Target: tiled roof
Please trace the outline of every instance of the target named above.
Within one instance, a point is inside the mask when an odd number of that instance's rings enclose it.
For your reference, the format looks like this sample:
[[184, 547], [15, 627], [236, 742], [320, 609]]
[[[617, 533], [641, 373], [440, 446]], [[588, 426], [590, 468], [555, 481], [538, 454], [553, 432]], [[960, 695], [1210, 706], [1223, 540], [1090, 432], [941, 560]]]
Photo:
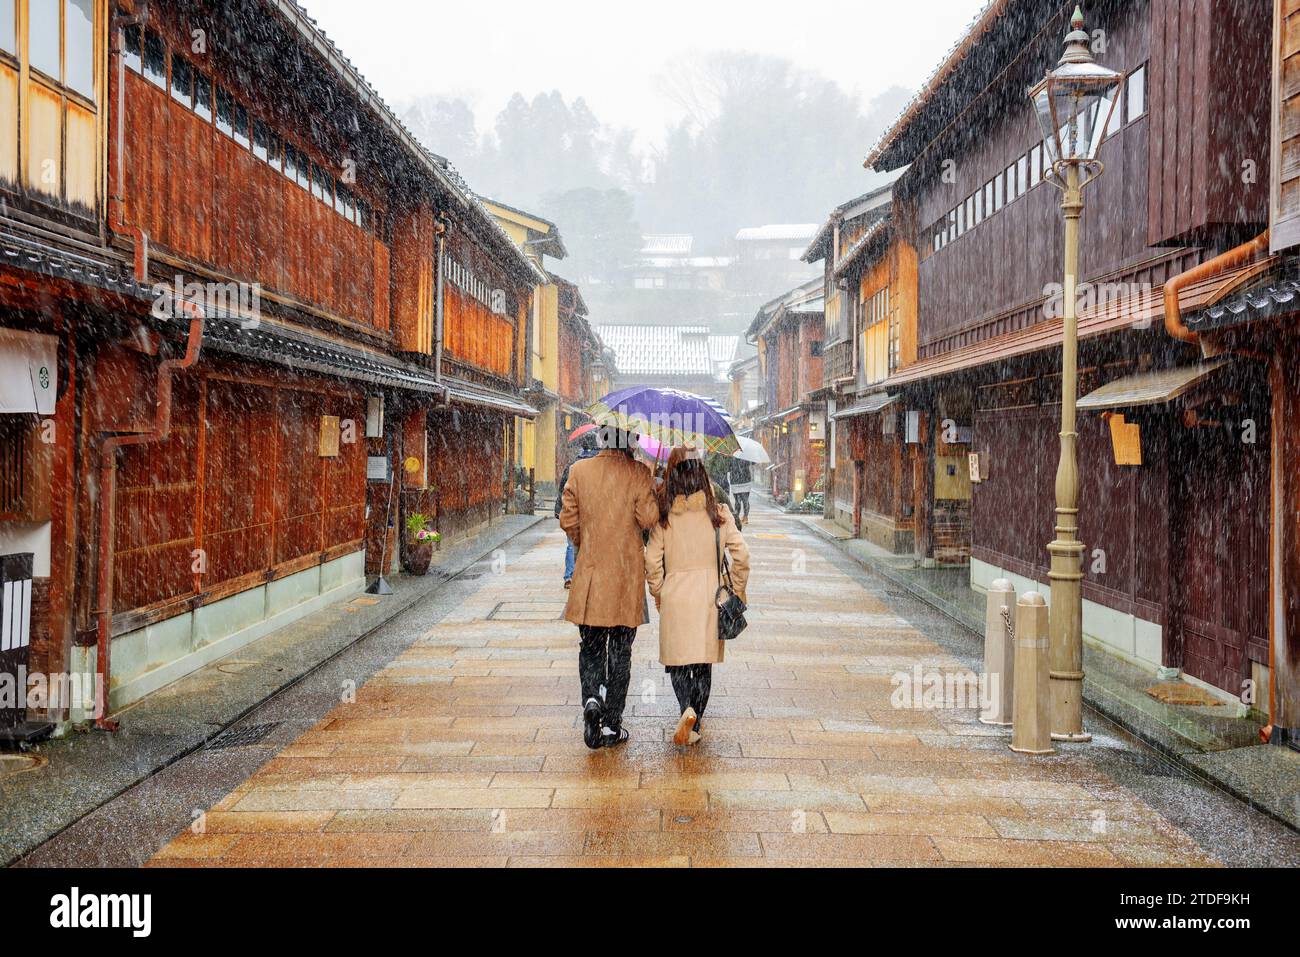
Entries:
[[738, 335], [710, 335], [708, 342], [709, 351], [714, 375], [720, 381], [726, 381], [729, 377], [729, 370], [738, 353], [742, 337]]
[[[999, 335], [904, 366], [883, 383], [883, 387], [891, 388], [926, 379], [930, 379], [1060, 346], [1063, 327], [1062, 319], [1045, 319], [1032, 326]], [[1164, 321], [1163, 285], [1117, 302], [1100, 302], [1078, 314], [1078, 336], [1080, 340], [1131, 329], [1144, 329]], [[1221, 300], [1224, 290], [1252, 271], [1268, 267], [1265, 261], [1201, 280], [1182, 289], [1179, 298], [1184, 315], [1189, 315]]]
[[841, 259], [834, 264], [833, 275], [837, 278], [841, 277], [848, 269], [861, 255], [865, 249], [879, 238], [887, 235], [892, 227], [892, 218], [884, 217], [873, 223], [845, 253]]
[[666, 376], [670, 375], [693, 376], [712, 376], [715, 370], [712, 355], [712, 337], [707, 326], [670, 325], [666, 326], [642, 325], [600, 325], [595, 328], [602, 340], [615, 354], [620, 376]]
[[970, 49], [1007, 5], [1008, 0], [990, 0], [975, 16], [966, 30], [912, 98], [904, 107], [898, 118], [881, 135], [868, 154], [863, 166], [873, 168], [915, 117], [934, 97], [939, 89], [965, 58]]
[[1276, 272], [1269, 274], [1266, 282], [1218, 300], [1196, 312], [1184, 315], [1184, 323], [1191, 330], [1197, 332], [1211, 331], [1248, 322], [1274, 318], [1281, 315], [1293, 314], [1300, 306], [1300, 280], [1286, 277]]
[[827, 247], [835, 226], [865, 215], [868, 222], [887, 214], [890, 208], [894, 183], [901, 175], [901, 171], [890, 174], [886, 184], [835, 207], [813, 237], [800, 260], [811, 264], [819, 261], [826, 255]]
[[803, 313], [824, 311], [824, 277], [818, 276], [782, 294], [761, 307], [747, 328], [746, 337], [751, 343], [769, 323], [785, 312], [794, 312]]

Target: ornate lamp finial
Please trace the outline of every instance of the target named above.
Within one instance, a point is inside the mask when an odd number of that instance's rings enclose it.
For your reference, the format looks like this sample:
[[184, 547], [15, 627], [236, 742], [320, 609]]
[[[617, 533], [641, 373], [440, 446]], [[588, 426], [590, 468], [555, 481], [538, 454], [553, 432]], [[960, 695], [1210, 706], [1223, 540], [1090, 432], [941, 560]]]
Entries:
[[1081, 8], [1077, 5], [1071, 19], [1071, 25], [1072, 31], [1064, 38], [1065, 50], [1058, 64], [1081, 63], [1094, 62], [1090, 47], [1091, 39], [1084, 28], [1084, 20]]

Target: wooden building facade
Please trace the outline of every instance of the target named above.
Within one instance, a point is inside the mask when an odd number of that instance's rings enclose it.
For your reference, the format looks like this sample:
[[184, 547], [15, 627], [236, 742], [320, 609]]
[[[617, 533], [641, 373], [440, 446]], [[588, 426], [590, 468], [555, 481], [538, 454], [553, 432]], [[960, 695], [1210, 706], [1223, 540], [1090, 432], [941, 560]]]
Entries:
[[[1177, 667], [1192, 680], [1233, 699], [1268, 678], [1268, 589], [1256, 572], [1268, 559], [1269, 442], [1243, 441], [1270, 421], [1266, 367], [1247, 353], [1214, 364], [1163, 328], [1166, 283], [1257, 233], [1267, 222], [1267, 25], [1230, 0], [1089, 3], [1085, 12], [1097, 59], [1126, 78], [1099, 153], [1105, 172], [1085, 190], [1080, 269], [1080, 466], [1086, 639], [1146, 668]], [[972, 585], [980, 589], [1001, 576], [1045, 592], [1058, 451], [1063, 237], [1059, 190], [1050, 183], [1042, 139], [1024, 91], [1056, 63], [1075, 3], [993, 2], [868, 158], [880, 170], [909, 166], [894, 187], [894, 216], [918, 252], [916, 362], [891, 373], [882, 385], [913, 424], [918, 452], [933, 461], [928, 488], [917, 486], [915, 545], [921, 561], [969, 561]], [[1265, 266], [1239, 262], [1209, 279], [1172, 286], [1183, 309], [1195, 309], [1254, 279]], [[1215, 489], [1215, 475], [1232, 474], [1239, 485], [1231, 500]], [[1243, 166], [1214, 159], [1243, 156]]]
[[[16, 1], [14, 39], [0, 21], [0, 122], [12, 122], [25, 155], [0, 153], [0, 361], [35, 388], [5, 389], [0, 412], [0, 553], [34, 554], [33, 670], [99, 673], [108, 699], [50, 702], [52, 721], [103, 715], [364, 584], [366, 576], [398, 568], [403, 516], [421, 510], [452, 535], [501, 513], [516, 417], [536, 414], [523, 400], [523, 330], [537, 272], [451, 168], [415, 142], [360, 75], [297, 6], [261, 0], [110, 4], [102, 0]], [[51, 28], [61, 57], [47, 59]]]
[[820, 279], [807, 282], [761, 307], [748, 329], [745, 338], [758, 346], [760, 395], [753, 436], [763, 444], [772, 462], [768, 471], [769, 491], [780, 504], [797, 504], [809, 493], [823, 491], [826, 450], [826, 407], [822, 385], [825, 329], [823, 284]]
[[806, 262], [823, 262], [828, 305], [827, 338], [823, 360], [823, 383], [828, 409], [828, 492], [823, 513], [850, 531], [896, 553], [913, 550], [915, 519], [917, 470], [926, 467], [907, 440], [907, 423], [883, 385], [890, 375], [915, 361], [917, 276], [915, 248], [900, 236], [891, 215], [890, 187], [884, 187], [835, 209], [804, 255]]

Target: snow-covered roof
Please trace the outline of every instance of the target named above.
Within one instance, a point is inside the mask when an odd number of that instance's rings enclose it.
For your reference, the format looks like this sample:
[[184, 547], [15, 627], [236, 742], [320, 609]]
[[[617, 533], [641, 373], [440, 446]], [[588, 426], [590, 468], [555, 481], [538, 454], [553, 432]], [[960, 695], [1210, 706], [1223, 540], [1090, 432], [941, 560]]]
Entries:
[[713, 374], [721, 381], [727, 381], [730, 367], [737, 355], [741, 340], [740, 335], [710, 335], [708, 342], [710, 358], [713, 368]]
[[620, 376], [716, 376], [724, 373], [733, 360], [739, 347], [739, 336], [712, 334], [706, 325], [600, 325], [595, 328], [602, 341], [615, 353]]
[[641, 255], [650, 257], [659, 256], [688, 256], [693, 250], [693, 236], [689, 234], [648, 234], [642, 236]]
[[901, 171], [891, 171], [886, 184], [856, 198], [838, 206], [830, 212], [826, 221], [821, 225], [801, 257], [802, 261], [811, 264], [821, 261], [829, 252], [830, 241], [835, 227], [862, 217], [869, 222], [887, 214], [892, 202], [892, 190], [894, 182], [901, 176]]
[[637, 264], [640, 268], [649, 269], [713, 269], [729, 267], [735, 261], [734, 257], [717, 256], [681, 257], [654, 256], [642, 258]]
[[735, 236], [736, 241], [763, 241], [796, 240], [807, 242], [818, 232], [820, 224], [771, 224], [755, 227], [748, 227], [740, 229]]
[[802, 315], [824, 313], [824, 296], [818, 296], [818, 297], [800, 302], [792, 305], [787, 308], [787, 312]]

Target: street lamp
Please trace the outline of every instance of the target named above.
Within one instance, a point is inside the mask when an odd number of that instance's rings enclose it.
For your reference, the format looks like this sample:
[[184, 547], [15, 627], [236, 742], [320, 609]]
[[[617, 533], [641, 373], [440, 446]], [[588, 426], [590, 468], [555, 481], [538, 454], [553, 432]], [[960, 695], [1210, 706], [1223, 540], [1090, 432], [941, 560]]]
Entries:
[[1076, 300], [1079, 225], [1083, 206], [1082, 189], [1102, 173], [1102, 165], [1096, 158], [1100, 143], [1109, 126], [1123, 76], [1094, 62], [1081, 10], [1076, 7], [1058, 66], [1028, 91], [1043, 133], [1052, 182], [1063, 191], [1062, 209], [1065, 222], [1065, 272], [1063, 293], [1062, 396], [1059, 464], [1056, 479], [1056, 538], [1047, 546], [1051, 557], [1050, 588], [1049, 652], [1052, 739], [1062, 741], [1090, 741], [1082, 726], [1082, 561], [1084, 546], [1078, 538], [1078, 483], [1076, 419], [1078, 326]]

